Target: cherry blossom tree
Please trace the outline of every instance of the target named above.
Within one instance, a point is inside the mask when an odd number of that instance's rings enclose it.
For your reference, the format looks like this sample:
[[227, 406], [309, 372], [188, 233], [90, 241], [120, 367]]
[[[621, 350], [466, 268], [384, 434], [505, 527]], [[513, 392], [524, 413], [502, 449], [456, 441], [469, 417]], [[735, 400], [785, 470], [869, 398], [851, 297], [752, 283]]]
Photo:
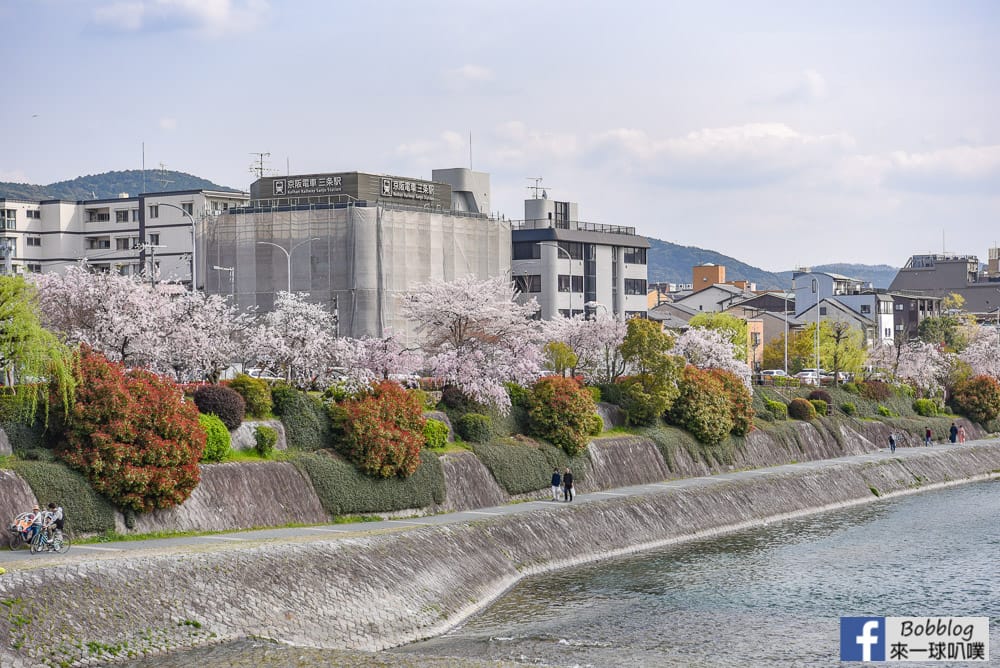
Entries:
[[911, 341], [900, 348], [895, 376], [900, 380], [910, 383], [925, 397], [932, 397], [943, 393], [943, 381], [949, 370], [949, 354], [942, 351], [939, 345], [918, 341]]
[[247, 333], [254, 330], [255, 313], [251, 311], [242, 312], [222, 296], [186, 292], [170, 300], [174, 326], [166, 333], [163, 347], [154, 359], [153, 367], [161, 370], [170, 369], [178, 380], [204, 379], [210, 382], [216, 382], [224, 370], [247, 349]]
[[1000, 380], [1000, 332], [988, 327], [978, 326], [970, 336], [970, 343], [958, 357], [971, 366], [975, 375], [988, 375]]
[[573, 376], [580, 372], [588, 382], [597, 384], [613, 382], [625, 372], [625, 364], [619, 350], [627, 332], [627, 324], [603, 312], [591, 319], [586, 319], [581, 316], [571, 318], [557, 317], [545, 323], [543, 336], [546, 342], [561, 342], [567, 344], [577, 356], [577, 365], [572, 371]]
[[733, 373], [749, 388], [751, 388], [751, 376], [749, 367], [746, 361], [739, 358], [737, 347], [733, 343], [730, 335], [724, 330], [701, 327], [691, 327], [678, 337], [673, 350], [677, 354], [683, 356], [687, 362], [701, 369], [719, 369]]
[[503, 412], [509, 410], [510, 401], [503, 384], [510, 381], [526, 384], [537, 378], [541, 363], [539, 324], [532, 319], [538, 307], [534, 298], [521, 305], [514, 300], [515, 290], [508, 278], [502, 276], [481, 280], [470, 276], [453, 282], [436, 280], [416, 286], [413, 292], [406, 295], [401, 306], [403, 313], [417, 324], [417, 331], [422, 337], [428, 366], [436, 376], [457, 387], [472, 399], [494, 407]]
[[407, 349], [399, 337], [390, 334], [383, 338], [366, 337], [359, 339], [342, 339], [344, 347], [343, 356], [344, 366], [349, 376], [355, 377], [359, 380], [387, 380], [393, 377], [412, 375], [423, 367], [423, 357], [419, 350]]
[[251, 335], [263, 344], [257, 352], [258, 360], [267, 366], [284, 374], [289, 381], [300, 387], [313, 387], [329, 381], [332, 377], [335, 367], [340, 366], [343, 349], [342, 344], [336, 343], [334, 316], [320, 304], [306, 302], [306, 294], [281, 291], [276, 295], [274, 309], [263, 316], [260, 327]]

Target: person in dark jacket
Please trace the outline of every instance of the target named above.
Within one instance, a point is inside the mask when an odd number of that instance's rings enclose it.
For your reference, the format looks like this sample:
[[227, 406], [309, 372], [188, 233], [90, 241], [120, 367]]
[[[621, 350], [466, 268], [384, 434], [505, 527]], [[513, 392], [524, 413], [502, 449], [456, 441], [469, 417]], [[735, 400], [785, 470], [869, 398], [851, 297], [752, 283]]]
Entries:
[[949, 430], [949, 439], [952, 444], [957, 443], [958, 429], [957, 424], [953, 422]]
[[889, 433], [889, 439], [890, 452], [894, 454], [896, 447], [896, 441], [894, 433]]
[[557, 501], [559, 500], [561, 484], [561, 475], [557, 466], [553, 471], [551, 480], [552, 494], [552, 500]]
[[564, 493], [564, 501], [572, 501], [574, 496], [573, 487], [573, 475], [569, 467], [567, 467], [564, 472], [562, 478]]

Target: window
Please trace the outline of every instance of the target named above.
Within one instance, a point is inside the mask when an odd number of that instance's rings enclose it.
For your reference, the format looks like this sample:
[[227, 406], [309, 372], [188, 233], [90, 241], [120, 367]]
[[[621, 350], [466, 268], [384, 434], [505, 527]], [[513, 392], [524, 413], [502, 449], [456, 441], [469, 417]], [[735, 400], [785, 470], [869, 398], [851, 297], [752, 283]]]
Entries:
[[32, 264], [30, 263], [25, 265], [26, 271], [32, 273], [41, 273], [42, 269], [41, 264]]
[[40, 210], [28, 210], [24, 213], [26, 213], [26, 218], [31, 219], [39, 219], [41, 218], [40, 214]]
[[[571, 277], [567, 275], [558, 275], [558, 292], [583, 292], [583, 277], [574, 275], [571, 281]], [[572, 282], [572, 289], [569, 288]]]
[[131, 212], [131, 222], [138, 222], [139, 220], [139, 209], [132, 209]]
[[41, 247], [41, 237], [26, 237], [26, 245], [30, 247], [34, 246], [35, 247]]
[[110, 222], [110, 211], [87, 210], [87, 222]]
[[895, 310], [898, 311], [902, 311], [904, 310], [904, 306], [902, 303], [899, 303], [895, 304]]
[[127, 250], [131, 249], [132, 245], [132, 241], [129, 237], [116, 238], [116, 250]]
[[[580, 260], [584, 259], [584, 248], [585, 244], [577, 242], [558, 242], [558, 246], [567, 252], [572, 259]], [[559, 252], [559, 257], [564, 257], [566, 256]]]
[[515, 260], [540, 259], [540, 247], [537, 243], [531, 242], [516, 242], [512, 244], [512, 259]]
[[125, 223], [129, 222], [129, 210], [116, 210], [115, 214], [116, 218], [116, 223]]
[[190, 215], [193, 214], [193, 203], [182, 203], [181, 207], [183, 212]]
[[160, 241], [160, 236], [157, 232], [157, 234], [148, 234], [149, 242], [152, 245], [159, 245]]
[[823, 306], [822, 305], [819, 309], [819, 312], [822, 317], [823, 316], [827, 315], [827, 307]]
[[892, 329], [890, 328], [885, 328], [884, 333], [884, 337], [887, 338], [891, 338], [892, 336]]
[[3, 229], [15, 229], [16, 225], [16, 210], [10, 209], [5, 210], [0, 210], [0, 214], [2, 214]]
[[624, 282], [624, 290], [626, 295], [641, 295], [645, 296], [647, 293], [647, 281], [644, 279], [630, 279], [626, 278]]
[[625, 247], [627, 248], [623, 248], [624, 258], [624, 262], [627, 264], [640, 264], [644, 265], [647, 264], [647, 249], [643, 248]]
[[521, 276], [516, 276], [514, 281], [516, 289], [522, 293], [537, 293], [541, 292], [541, 275], [523, 275]]
[[627, 320], [635, 318], [647, 319], [647, 313], [643, 311], [625, 311], [625, 319]]
[[149, 205], [149, 218], [152, 219], [158, 218], [158, 205]]
[[110, 239], [104, 238], [91, 238], [86, 238], [86, 247], [88, 250], [101, 249], [110, 249]]
[[860, 312], [863, 314], [871, 314], [871, 306], [867, 304], [862, 304], [860, 308]]

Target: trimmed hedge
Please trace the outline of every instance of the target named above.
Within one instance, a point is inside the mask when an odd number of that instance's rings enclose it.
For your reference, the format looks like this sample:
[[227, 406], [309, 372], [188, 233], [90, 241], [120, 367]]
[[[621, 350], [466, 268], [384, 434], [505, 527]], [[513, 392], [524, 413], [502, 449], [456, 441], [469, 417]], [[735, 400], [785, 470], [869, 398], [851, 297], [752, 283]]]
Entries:
[[276, 429], [265, 425], [258, 425], [255, 429], [255, 444], [254, 448], [258, 455], [264, 458], [270, 458], [273, 452], [278, 439], [278, 433]]
[[231, 434], [223, 423], [220, 418], [213, 414], [203, 414], [199, 415], [198, 420], [206, 435], [206, 444], [200, 460], [202, 462], [221, 462], [231, 451]]
[[499, 484], [511, 495], [530, 493], [550, 486], [552, 470], [555, 466], [563, 469], [568, 466], [573, 470], [575, 483], [581, 483], [585, 478], [590, 465], [585, 453], [572, 458], [553, 445], [510, 439], [506, 441], [487, 444], [475, 443], [470, 446], [480, 460], [490, 471]]
[[788, 406], [788, 415], [793, 418], [799, 420], [812, 420], [816, 418], [816, 409], [808, 400], [799, 397], [792, 400]]
[[531, 433], [549, 441], [554, 445], [561, 448], [571, 455], [575, 455], [586, 447], [591, 437], [600, 433], [603, 427], [603, 422], [596, 412], [596, 407], [590, 392], [576, 379], [559, 376], [548, 376], [538, 380], [534, 386], [529, 400], [530, 404], [529, 413]]
[[852, 416], [857, 413], [857, 408], [855, 404], [851, 402], [844, 402], [841, 406], [841, 410], [845, 415]]
[[459, 418], [455, 426], [458, 433], [463, 440], [475, 443], [484, 443], [490, 440], [493, 433], [492, 419], [489, 416], [476, 413], [467, 413]]
[[1000, 413], [1000, 382], [990, 376], [981, 375], [955, 384], [951, 398], [952, 406], [960, 413], [980, 424], [985, 424], [997, 418]]
[[255, 378], [245, 374], [240, 374], [225, 384], [240, 394], [244, 399], [247, 414], [254, 417], [265, 418], [269, 416], [273, 408], [273, 404], [270, 387], [267, 382], [259, 378]]
[[284, 427], [289, 448], [310, 451], [331, 447], [333, 443], [331, 423], [326, 409], [321, 400], [312, 395], [287, 386], [280, 386], [273, 389], [274, 413], [280, 417]]
[[811, 401], [816, 400], [820, 400], [829, 405], [833, 403], [833, 400], [829, 391], [822, 389], [815, 389], [808, 393], [807, 399]]
[[938, 412], [936, 403], [933, 400], [924, 398], [915, 400], [913, 404], [913, 409], [916, 414], [921, 416], [928, 417], [935, 416]]
[[229, 430], [233, 430], [239, 427], [244, 418], [246, 410], [246, 404], [242, 396], [235, 390], [222, 385], [202, 385], [194, 392], [193, 399], [200, 413], [209, 413], [217, 415]]
[[10, 467], [25, 480], [43, 507], [52, 501], [64, 508], [67, 526], [78, 536], [82, 534], [101, 534], [115, 530], [115, 508], [108, 500], [98, 494], [83, 475], [58, 462], [32, 461], [13, 461]]
[[385, 478], [396, 476], [405, 477], [411, 475], [421, 463], [419, 453], [425, 442], [423, 432], [425, 423], [420, 402], [417, 396], [409, 392], [394, 381], [383, 381], [371, 386], [370, 394], [343, 402], [336, 407], [336, 413], [344, 435], [340, 449], [364, 472], [370, 475]]
[[809, 401], [812, 405], [815, 411], [818, 416], [826, 416], [828, 413], [828, 409], [829, 403], [821, 399], [810, 399]]
[[679, 394], [667, 414], [668, 421], [672, 424], [682, 427], [694, 435], [700, 442], [711, 445], [719, 444], [728, 436], [734, 426], [728, 393], [722, 382], [709, 371], [699, 369], [691, 364], [684, 368], [679, 386]]
[[775, 420], [786, 420], [788, 417], [788, 407], [784, 402], [765, 399], [767, 410], [773, 416]]
[[425, 447], [432, 448], [443, 448], [447, 443], [449, 428], [444, 422], [431, 418], [427, 418], [425, 424], [423, 431]]
[[395, 477], [382, 479], [373, 478], [362, 473], [350, 462], [327, 450], [315, 452], [300, 452], [290, 453], [289, 459], [309, 477], [324, 508], [332, 516], [362, 514], [385, 513], [401, 510], [423, 508], [445, 502], [445, 481], [443, 471], [437, 455], [425, 450], [421, 452], [421, 464], [413, 474], [406, 478]]

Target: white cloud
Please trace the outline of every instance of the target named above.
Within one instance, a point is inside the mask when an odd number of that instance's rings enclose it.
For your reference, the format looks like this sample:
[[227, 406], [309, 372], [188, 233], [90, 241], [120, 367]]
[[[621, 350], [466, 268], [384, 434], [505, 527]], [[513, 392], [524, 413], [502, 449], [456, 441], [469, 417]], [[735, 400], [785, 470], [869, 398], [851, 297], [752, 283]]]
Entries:
[[467, 64], [450, 72], [452, 75], [458, 78], [470, 81], [478, 82], [489, 81], [493, 79], [493, 72], [487, 68], [477, 65], [471, 64]]
[[177, 125], [177, 119], [169, 117], [164, 117], [159, 120], [159, 127], [164, 130], [171, 131], [176, 129]]
[[760, 84], [764, 92], [752, 102], [760, 104], [776, 104], [781, 105], [814, 103], [826, 99], [828, 95], [828, 87], [825, 77], [815, 69], [806, 69], [790, 77], [772, 78], [771, 81]]
[[93, 10], [93, 20], [97, 25], [118, 32], [191, 30], [214, 36], [221, 34], [251, 30], [260, 25], [269, 8], [266, 0], [131, 0], [102, 5]]

